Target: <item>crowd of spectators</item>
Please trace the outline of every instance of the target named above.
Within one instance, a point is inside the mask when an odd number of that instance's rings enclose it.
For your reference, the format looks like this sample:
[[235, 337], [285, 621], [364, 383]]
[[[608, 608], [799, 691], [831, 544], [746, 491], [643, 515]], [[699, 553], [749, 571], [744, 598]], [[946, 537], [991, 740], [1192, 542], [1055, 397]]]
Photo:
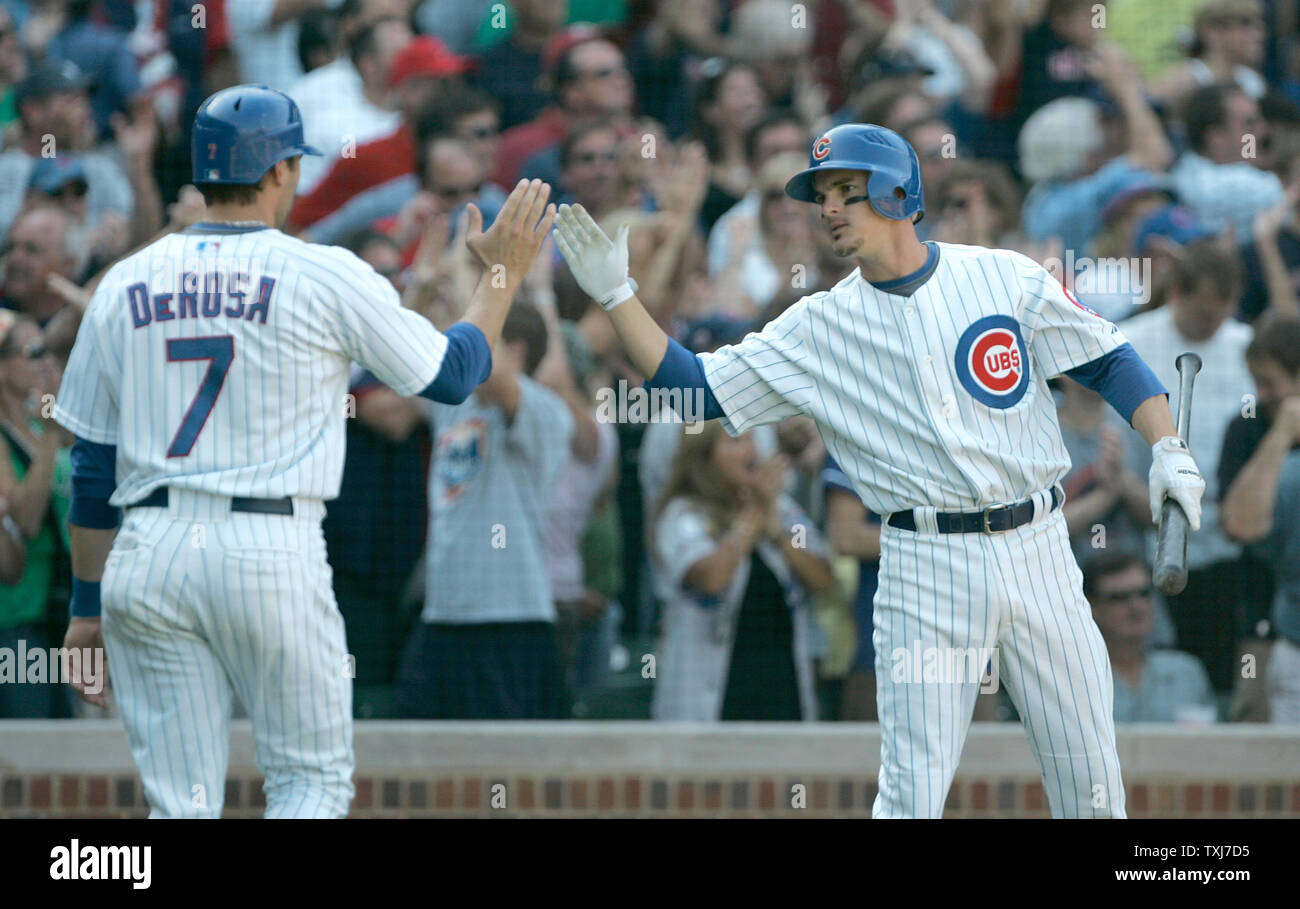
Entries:
[[[203, 200], [189, 184], [190, 123], [204, 96], [240, 81], [270, 85], [296, 99], [319, 158], [303, 158], [300, 192], [285, 230], [317, 243], [345, 245], [401, 291], [403, 302], [443, 327], [457, 319], [477, 276], [464, 242], [469, 201], [490, 221], [518, 178], [545, 178], [558, 202], [581, 202], [608, 230], [629, 229], [631, 272], [653, 317], [697, 352], [727, 344], [853, 271], [832, 253], [817, 210], [782, 193], [818, 134], [842, 122], [873, 122], [898, 130], [919, 152], [925, 188], [924, 240], [1017, 249], [1044, 264], [1086, 305], [1113, 320], [1172, 391], [1175, 355], [1189, 349], [1203, 357], [1191, 447], [1207, 480], [1202, 531], [1191, 537], [1188, 589], [1163, 598], [1151, 586], [1152, 523], [1144, 486], [1150, 452], [1095, 395], [1064, 377], [1051, 381], [1072, 466], [1064, 510], [1093, 612], [1112, 656], [1117, 721], [1300, 721], [1300, 68], [1298, 0], [568, 0], [0, 0], [0, 649], [56, 644], [67, 612], [68, 436], [50, 420], [50, 399], [99, 275], [122, 255], [203, 218]], [[640, 386], [599, 307], [584, 296], [549, 243], [515, 301], [489, 380], [461, 407], [413, 403], [358, 369], [351, 388], [345, 476], [324, 527], [355, 665], [355, 711], [361, 717], [558, 718], [589, 713], [619, 673], [653, 690], [643, 714], [666, 720], [874, 718], [874, 673], [890, 664], [870, 643], [881, 518], [866, 509], [807, 421], [796, 419], [733, 440], [717, 425], [609, 417], [608, 392]], [[0, 716], [67, 716], [74, 710], [58, 689], [0, 683]], [[1010, 719], [1010, 702], [994, 695], [977, 702], [978, 718]]]

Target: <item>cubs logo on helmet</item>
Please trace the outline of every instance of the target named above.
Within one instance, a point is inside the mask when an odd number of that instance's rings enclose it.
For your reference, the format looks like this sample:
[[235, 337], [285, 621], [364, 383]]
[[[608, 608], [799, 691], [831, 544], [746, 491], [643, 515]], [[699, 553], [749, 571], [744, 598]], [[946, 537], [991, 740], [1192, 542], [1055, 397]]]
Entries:
[[1019, 403], [1029, 386], [1029, 362], [1026, 347], [1015, 319], [1004, 315], [994, 315], [979, 319], [967, 328], [960, 338], [955, 354], [954, 365], [960, 383], [977, 401], [996, 409], [1007, 409]]
[[787, 195], [801, 201], [820, 204], [814, 178], [818, 171], [840, 169], [867, 172], [866, 194], [852, 200], [866, 202], [878, 214], [885, 218], [918, 222], [924, 217], [924, 203], [919, 160], [914, 150], [901, 136], [889, 129], [873, 124], [848, 123], [834, 127], [814, 141], [809, 157], [809, 167], [788, 179], [785, 189]]

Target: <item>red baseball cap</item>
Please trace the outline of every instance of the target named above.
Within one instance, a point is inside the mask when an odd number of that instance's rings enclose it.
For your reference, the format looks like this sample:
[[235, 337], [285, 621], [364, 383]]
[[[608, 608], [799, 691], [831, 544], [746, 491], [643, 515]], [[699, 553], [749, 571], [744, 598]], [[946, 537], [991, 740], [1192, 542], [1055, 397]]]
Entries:
[[412, 77], [420, 76], [440, 78], [462, 74], [470, 68], [469, 58], [454, 53], [438, 38], [430, 36], [419, 36], [410, 41], [393, 59], [388, 80], [389, 87], [395, 87]]

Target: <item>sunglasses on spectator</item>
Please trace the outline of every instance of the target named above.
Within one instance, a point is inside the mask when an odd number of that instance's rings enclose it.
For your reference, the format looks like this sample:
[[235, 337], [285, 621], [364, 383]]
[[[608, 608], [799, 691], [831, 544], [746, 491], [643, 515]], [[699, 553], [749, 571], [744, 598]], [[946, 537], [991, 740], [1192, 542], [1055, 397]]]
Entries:
[[464, 130], [462, 134], [462, 139], [467, 141], [474, 140], [485, 140], [497, 134], [498, 130], [490, 127], [481, 127], [470, 130]]
[[1217, 20], [1216, 24], [1222, 27], [1263, 27], [1264, 23], [1262, 18], [1253, 16], [1240, 15], [1242, 16], [1230, 16]]
[[35, 341], [18, 350], [12, 349], [12, 345], [6, 345], [5, 349], [0, 352], [0, 359], [10, 359], [21, 358], [31, 360], [40, 359], [46, 355], [47, 350], [43, 341]]
[[484, 184], [481, 182], [473, 186], [467, 187], [440, 187], [434, 191], [440, 197], [445, 199], [479, 195]]
[[618, 156], [617, 151], [611, 151], [607, 152], [584, 152], [574, 154], [571, 159], [572, 163], [584, 165], [590, 165], [600, 161], [611, 162], [617, 162]]
[[61, 199], [66, 197], [81, 198], [86, 197], [88, 190], [88, 186], [83, 182], [79, 181], [75, 181], [65, 185], [51, 195], [52, 197]]
[[1100, 593], [1098, 598], [1108, 602], [1116, 603], [1140, 599], [1146, 599], [1151, 597], [1154, 589], [1149, 585], [1141, 588], [1135, 588], [1128, 590], [1123, 590]]
[[603, 80], [619, 74], [626, 74], [627, 70], [622, 66], [610, 66], [586, 71], [578, 71], [576, 75], [578, 79], [584, 79], [589, 78], [599, 80]]

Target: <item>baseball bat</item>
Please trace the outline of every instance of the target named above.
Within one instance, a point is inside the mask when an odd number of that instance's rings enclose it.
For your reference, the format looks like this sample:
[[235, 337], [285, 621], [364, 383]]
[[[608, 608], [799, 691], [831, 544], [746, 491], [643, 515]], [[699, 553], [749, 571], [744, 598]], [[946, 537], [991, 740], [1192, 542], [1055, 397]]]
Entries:
[[[1188, 518], [1180, 505], [1173, 498], [1166, 498], [1163, 503], [1157, 539], [1157, 552], [1154, 576], [1157, 588], [1166, 595], [1176, 595], [1185, 588], [1187, 581], [1187, 560], [1189, 525]], [[1184, 442], [1188, 442], [1194, 380], [1202, 365], [1202, 359], [1195, 353], [1185, 352], [1177, 357], [1175, 364], [1179, 374], [1179, 394], [1177, 420], [1177, 433]]]

